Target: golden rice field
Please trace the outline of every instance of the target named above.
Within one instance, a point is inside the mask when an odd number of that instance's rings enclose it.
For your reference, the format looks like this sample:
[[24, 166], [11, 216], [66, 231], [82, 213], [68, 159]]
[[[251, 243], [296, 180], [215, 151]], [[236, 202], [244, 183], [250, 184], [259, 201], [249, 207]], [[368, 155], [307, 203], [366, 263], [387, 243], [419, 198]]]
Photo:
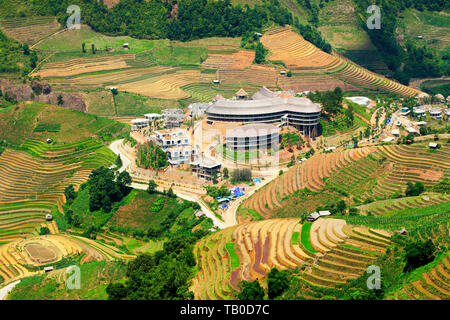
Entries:
[[20, 42], [29, 44], [33, 44], [42, 39], [52, 34], [58, 30], [60, 26], [55, 17], [51, 16], [35, 16], [37, 17], [14, 18], [2, 18], [0, 21], [0, 27], [4, 33], [8, 36]]
[[333, 287], [355, 278], [364, 273], [367, 266], [383, 253], [390, 243], [389, 238], [391, 234], [381, 230], [374, 230], [364, 227], [346, 225], [345, 220], [321, 218], [313, 223], [300, 224], [298, 219], [272, 219], [256, 222], [245, 223], [219, 231], [195, 244], [194, 253], [198, 263], [199, 269], [193, 281], [192, 289], [196, 299], [233, 299], [239, 289], [238, 285], [240, 281], [261, 281], [273, 267], [282, 270], [296, 268], [303, 270], [298, 276], [314, 287]]
[[262, 36], [261, 41], [265, 47], [269, 49], [270, 53], [267, 59], [274, 60], [280, 60], [293, 70], [312, 70], [316, 71], [320, 70], [328, 74], [333, 74], [339, 79], [352, 84], [370, 89], [381, 90], [393, 92], [406, 96], [414, 96], [422, 92], [415, 89], [408, 87], [379, 75], [357, 65], [337, 54], [331, 55], [322, 51], [306, 40], [298, 34], [292, 31], [290, 27], [273, 29]]
[[[113, 162], [115, 157], [110, 150], [103, 148], [102, 144], [94, 139], [88, 138], [75, 143], [52, 147], [42, 142], [34, 140], [27, 140], [22, 147], [23, 151], [6, 149], [0, 157], [0, 242], [6, 242], [26, 237], [30, 233], [38, 226], [45, 221], [45, 214], [53, 212], [56, 208], [63, 213], [62, 205], [65, 201], [64, 188], [71, 184], [76, 188], [87, 179], [93, 169], [101, 165], [108, 165]], [[54, 226], [49, 229], [56, 231]]]
[[108, 56], [96, 58], [83, 58], [73, 59], [63, 62], [43, 64], [45, 65], [31, 75], [34, 76], [40, 76], [41, 78], [58, 77], [68, 77], [85, 73], [109, 70], [121, 69], [130, 67], [125, 60], [130, 59], [134, 59], [135, 54], [122, 54], [118, 55]]
[[[441, 177], [450, 177], [450, 145], [444, 145], [436, 152], [428, 152], [426, 144], [418, 144], [409, 145], [394, 145], [367, 147], [347, 150], [338, 152], [317, 154], [301, 164], [297, 164], [288, 169], [284, 174], [265, 186], [249, 198], [244, 201], [241, 208], [249, 208], [255, 210], [264, 217], [270, 217], [275, 210], [282, 207], [284, 197], [297, 191], [306, 188], [314, 192], [318, 192], [324, 189], [327, 185], [335, 190], [339, 190], [366, 198], [370, 197], [382, 199], [397, 192], [404, 192], [407, 182], [421, 181], [427, 186], [437, 183]], [[373, 181], [371, 185], [366, 184], [368, 177]]]
[[119, 259], [124, 260], [135, 258], [131, 255], [128, 255], [113, 247], [104, 243], [82, 237], [58, 234], [59, 235], [52, 234], [44, 236], [34, 236], [24, 239], [16, 240], [0, 247], [0, 283], [8, 283], [20, 278], [36, 274], [42, 267], [48, 265], [57, 265], [63, 258], [68, 259], [68, 258], [77, 259], [81, 264], [93, 261], [99, 261], [103, 260], [110, 261]]

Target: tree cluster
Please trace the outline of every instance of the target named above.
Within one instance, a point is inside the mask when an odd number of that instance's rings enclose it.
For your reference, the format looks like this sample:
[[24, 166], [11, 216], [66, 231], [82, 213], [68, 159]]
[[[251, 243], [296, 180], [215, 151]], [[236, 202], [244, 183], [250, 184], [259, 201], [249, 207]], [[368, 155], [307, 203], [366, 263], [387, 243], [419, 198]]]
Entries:
[[128, 186], [131, 184], [132, 180], [128, 172], [124, 171], [120, 173], [116, 176], [113, 171], [103, 167], [101, 167], [91, 172], [87, 184], [89, 191], [89, 207], [91, 212], [99, 210], [103, 210], [105, 212], [110, 212], [114, 203], [118, 202], [132, 190]]
[[252, 181], [252, 177], [251, 170], [246, 168], [242, 168], [244, 169], [237, 169], [233, 170], [231, 177], [232, 177], [232, 182], [250, 182]]
[[425, 187], [423, 183], [418, 181], [413, 184], [412, 182], [408, 182], [407, 185], [405, 192], [405, 196], [417, 196], [421, 194], [425, 189]]
[[157, 170], [164, 168], [168, 166], [168, 158], [166, 153], [158, 146], [151, 142], [144, 144], [139, 144], [137, 147], [137, 162], [138, 166], [148, 169], [149, 168]]
[[157, 251], [154, 255], [144, 254], [139, 256], [128, 264], [127, 269], [127, 280], [125, 284], [119, 283], [113, 283], [109, 284], [106, 290], [110, 300], [189, 300], [193, 299], [193, 293], [189, 291], [190, 282], [196, 262], [192, 251], [194, 242], [198, 239], [195, 236], [187, 237], [180, 235], [170, 237], [168, 241], [164, 244], [163, 250]]
[[91, 26], [95, 31], [111, 35], [125, 35], [142, 39], [166, 39], [186, 41], [213, 36], [228, 37], [239, 37], [248, 31], [261, 31], [263, 26], [271, 22], [281, 25], [292, 24], [292, 14], [276, 0], [265, 1], [261, 4], [257, 4], [252, 8], [247, 4], [243, 7], [239, 5], [233, 6], [229, 0], [208, 1], [204, 0], [175, 1], [153, 0], [148, 1], [140, 0], [122, 0], [109, 10], [102, 1], [82, 0], [43, 0], [38, 2], [32, 2], [32, 10], [35, 14], [44, 15], [58, 15], [60, 23], [64, 24], [69, 16], [66, 12], [68, 5], [73, 4], [80, 6], [82, 14], [82, 22]]

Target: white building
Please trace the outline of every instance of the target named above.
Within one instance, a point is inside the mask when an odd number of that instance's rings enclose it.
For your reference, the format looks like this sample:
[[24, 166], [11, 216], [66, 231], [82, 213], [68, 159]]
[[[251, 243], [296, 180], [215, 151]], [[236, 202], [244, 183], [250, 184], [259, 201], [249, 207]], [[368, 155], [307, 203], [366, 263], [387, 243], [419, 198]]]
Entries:
[[441, 119], [442, 117], [442, 109], [438, 107], [434, 107], [436, 108], [431, 108], [429, 111], [430, 116], [434, 117], [436, 119]]
[[168, 159], [170, 164], [174, 166], [191, 162], [193, 160], [193, 156], [195, 156], [195, 150], [192, 148], [190, 139], [187, 130], [179, 128], [171, 129], [158, 130], [154, 132], [154, 139], [157, 145], [163, 149], [168, 155]]
[[415, 107], [413, 108], [413, 112], [416, 116], [421, 117], [425, 116], [426, 110], [424, 106], [418, 106], [420, 107]]
[[406, 127], [406, 129], [408, 132], [409, 133], [419, 133], [418, 130], [414, 129], [416, 128], [410, 127]]
[[371, 101], [369, 98], [361, 96], [357, 96], [353, 97], [349, 97], [345, 98], [355, 103], [366, 107], [370, 105]]
[[166, 150], [168, 155], [168, 162], [173, 166], [177, 166], [183, 164], [187, 164], [191, 162], [195, 157], [195, 150], [190, 146], [182, 146], [178, 147], [173, 147], [169, 148]]
[[133, 131], [146, 127], [149, 125], [149, 119], [143, 118], [139, 118], [137, 119], [133, 119], [131, 120], [132, 130]]
[[163, 117], [163, 115], [162, 114], [152, 113], [147, 113], [149, 114], [145, 114], [144, 117], [150, 121], [151, 122], [152, 122]]
[[156, 139], [156, 143], [164, 150], [169, 147], [175, 147], [186, 146], [190, 145], [190, 138], [188, 137], [187, 130], [179, 128], [175, 128], [177, 129], [172, 129], [158, 130], [154, 132]]

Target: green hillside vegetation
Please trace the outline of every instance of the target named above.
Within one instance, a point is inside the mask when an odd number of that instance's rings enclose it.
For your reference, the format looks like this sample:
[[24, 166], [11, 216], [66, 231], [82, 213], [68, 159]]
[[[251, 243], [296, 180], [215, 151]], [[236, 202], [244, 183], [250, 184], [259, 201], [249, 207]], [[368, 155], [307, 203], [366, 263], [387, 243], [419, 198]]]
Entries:
[[[53, 144], [61, 144], [74, 142], [87, 137], [94, 137], [103, 141], [108, 142], [119, 136], [129, 131], [128, 126], [116, 121], [91, 115], [70, 109], [35, 102], [31, 103], [24, 103], [11, 107], [0, 112], [0, 138], [6, 140], [8, 144], [18, 146], [28, 139], [33, 139], [44, 141], [49, 138], [53, 140]], [[51, 132], [35, 130], [41, 124], [58, 126], [60, 130]]]
[[161, 239], [173, 234], [187, 234], [198, 230], [198, 232], [206, 232], [213, 226], [212, 222], [204, 217], [196, 218], [194, 214], [195, 210], [198, 210], [198, 204], [182, 200], [158, 193], [149, 194], [148, 192], [139, 190], [133, 190], [131, 198], [127, 204], [123, 205], [117, 210], [109, 221], [107, 225], [110, 230], [130, 235], [141, 238]]
[[[64, 282], [66, 269], [62, 269], [51, 273], [24, 278], [14, 289], [8, 297], [8, 300], [106, 300], [108, 297], [106, 290], [109, 283], [113, 281], [121, 281], [126, 275], [126, 266], [123, 262], [117, 261], [96, 261], [79, 265], [81, 274], [80, 289], [68, 289], [65, 280]], [[74, 273], [68, 273], [69, 276]]]

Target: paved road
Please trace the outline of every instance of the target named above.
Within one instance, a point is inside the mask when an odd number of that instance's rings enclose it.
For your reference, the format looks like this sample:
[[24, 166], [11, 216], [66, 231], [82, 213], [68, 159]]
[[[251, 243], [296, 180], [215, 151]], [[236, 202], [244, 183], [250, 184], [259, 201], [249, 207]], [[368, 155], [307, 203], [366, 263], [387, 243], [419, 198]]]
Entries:
[[21, 280], [18, 280], [14, 282], [9, 284], [6, 286], [0, 289], [0, 300], [4, 300], [5, 298], [18, 283], [20, 283]]

